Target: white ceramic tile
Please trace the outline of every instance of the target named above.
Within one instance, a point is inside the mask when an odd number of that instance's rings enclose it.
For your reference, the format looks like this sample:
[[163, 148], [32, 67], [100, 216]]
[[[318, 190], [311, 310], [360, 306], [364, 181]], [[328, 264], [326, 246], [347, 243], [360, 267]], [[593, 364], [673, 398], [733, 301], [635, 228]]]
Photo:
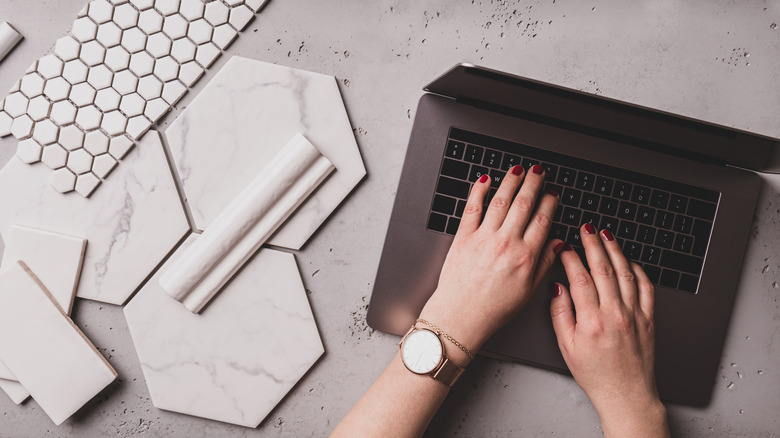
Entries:
[[72, 102], [80, 107], [90, 105], [94, 102], [96, 94], [95, 88], [87, 82], [83, 82], [72, 86], [69, 94], [69, 98]]
[[51, 107], [51, 103], [46, 97], [42, 96], [38, 96], [31, 99], [28, 105], [27, 111], [27, 115], [35, 121], [40, 121], [48, 117], [50, 112]]
[[100, 42], [103, 46], [109, 48], [117, 45], [121, 42], [122, 30], [114, 23], [110, 21], [99, 25], [96, 36], [96, 40]]
[[166, 113], [170, 110], [170, 105], [161, 98], [153, 98], [155, 99], [148, 100], [145, 108], [144, 115], [150, 120], [155, 123]]
[[131, 150], [134, 144], [129, 138], [123, 135], [119, 135], [111, 138], [109, 148], [109, 154], [113, 157], [118, 160], [123, 159], [127, 153]]
[[105, 56], [106, 50], [101, 44], [96, 41], [91, 41], [86, 43], [82, 44], [80, 53], [79, 57], [86, 65], [91, 66], [95, 66], [99, 64], [103, 63]]
[[93, 157], [85, 149], [81, 148], [70, 152], [68, 157], [67, 168], [72, 172], [77, 175], [87, 172], [91, 170]]
[[125, 129], [127, 122], [127, 118], [117, 110], [113, 110], [108, 112], [104, 114], [101, 124], [101, 128], [106, 131], [109, 135], [118, 135], [123, 133]]
[[91, 85], [97, 90], [108, 87], [110, 86], [113, 78], [113, 72], [104, 65], [100, 65], [95, 67], [90, 68], [87, 80], [87, 82]]
[[100, 127], [100, 123], [103, 115], [99, 109], [94, 105], [88, 105], [78, 109], [76, 117], [76, 122], [84, 131], [95, 129]]
[[138, 139], [145, 134], [147, 130], [151, 127], [152, 122], [143, 115], [137, 115], [129, 118], [126, 130], [127, 135], [134, 139]]
[[170, 54], [171, 46], [172, 43], [170, 38], [161, 32], [157, 32], [149, 36], [147, 40], [146, 46], [146, 50], [156, 58], [160, 58], [166, 56]]
[[38, 60], [36, 60], [26, 69], [25, 74], [27, 74], [35, 72], [37, 68]]
[[194, 21], [190, 22], [187, 33], [188, 37], [197, 44], [202, 44], [210, 41], [212, 36], [213, 26], [203, 19], [199, 19]]
[[56, 191], [60, 193], [67, 193], [74, 190], [76, 181], [76, 175], [66, 168], [61, 168], [51, 174], [49, 180], [51, 187]]
[[111, 172], [117, 164], [117, 161], [107, 153], [105, 153], [95, 157], [91, 171], [100, 179], [105, 179]]
[[205, 7], [205, 11], [204, 16], [207, 21], [213, 25], [216, 26], [227, 23], [230, 9], [223, 3], [219, 1], [213, 1], [207, 3]]
[[49, 146], [44, 147], [42, 155], [42, 162], [51, 169], [55, 170], [66, 166], [68, 151], [57, 144], [54, 144]]
[[244, 4], [244, 0], [224, 0], [228, 5], [232, 7]]
[[[261, 250], [221, 293], [219, 298], [199, 315], [192, 314], [160, 290], [156, 275], [149, 281], [124, 310], [153, 404], [158, 408], [255, 428], [319, 358], [324, 351], [293, 255], [271, 250]], [[173, 260], [197, 238], [194, 234], [173, 256]]]
[[197, 48], [196, 44], [187, 38], [181, 38], [173, 42], [171, 50], [171, 57], [180, 63], [185, 63], [193, 60], [195, 56], [195, 52]]
[[[11, 160], [0, 172], [0, 197], [3, 201], [3, 207], [0, 211], [0, 232], [5, 236], [11, 226], [18, 223], [86, 238], [89, 242], [77, 296], [115, 304], [122, 304], [189, 230], [188, 224], [158, 133], [149, 131], [139, 143], [139, 147], [125, 157], [123, 165], [117, 167], [88, 200], [77, 194], [62, 196], [49, 186], [47, 178], [52, 172], [46, 166], [26, 165], [17, 160]], [[121, 142], [112, 140], [108, 150], [119, 148]], [[72, 186], [76, 184], [74, 174]]]
[[0, 379], [0, 387], [11, 399], [16, 405], [20, 404], [29, 397], [29, 392], [17, 381], [8, 380], [4, 379]]
[[307, 139], [297, 133], [237, 196], [233, 199], [193, 245], [160, 277], [160, 286], [175, 299], [182, 302], [187, 309], [195, 313], [200, 312], [230, 279], [335, 168]]
[[120, 46], [116, 46], [114, 47], [107, 49], [104, 64], [114, 71], [119, 71], [128, 68], [130, 61], [130, 55], [126, 49]]
[[64, 78], [60, 77], [56, 77], [47, 81], [43, 90], [45, 95], [53, 102], [63, 100], [67, 98], [69, 94], [71, 86]]
[[0, 111], [0, 138], [10, 134], [12, 125], [13, 119], [9, 114], [3, 111]]
[[223, 24], [216, 27], [213, 34], [212, 38], [212, 42], [218, 47], [223, 50], [224, 50], [234, 41], [238, 34], [234, 28], [228, 24]]
[[116, 91], [123, 95], [128, 94], [135, 92], [137, 86], [138, 78], [129, 71], [125, 70], [115, 74], [113, 79], [112, 86]]
[[205, 68], [211, 67], [211, 65], [221, 53], [220, 49], [212, 43], [209, 42], [204, 44], [199, 45], [197, 50], [196, 57], [196, 61]]
[[143, 114], [146, 101], [137, 93], [132, 93], [127, 95], [123, 96], [119, 107], [122, 112], [130, 118], [138, 115]]
[[140, 78], [144, 76], [148, 75], [152, 73], [154, 68], [155, 59], [150, 55], [144, 51], [140, 51], [142, 52], [134, 53], [131, 57], [129, 67], [134, 74]]
[[93, 174], [89, 172], [85, 173], [77, 176], [77, 181], [75, 187], [76, 192], [80, 194], [82, 197], [87, 198], [91, 196], [95, 189], [99, 186], [101, 182], [99, 178]]
[[78, 59], [74, 59], [66, 62], [63, 69], [63, 78], [71, 84], [74, 85], [86, 81], [88, 73], [88, 68], [82, 61]]
[[155, 0], [155, 8], [160, 11], [164, 15], [168, 15], [176, 13], [178, 11], [180, 2], [177, 0]]
[[20, 91], [25, 94], [28, 98], [32, 98], [39, 95], [43, 93], [45, 80], [37, 72], [33, 72], [27, 74], [22, 78], [20, 87]]
[[79, 42], [69, 35], [67, 35], [58, 39], [55, 44], [54, 53], [61, 59], [65, 61], [73, 60], [77, 58], [80, 50], [80, 46]]
[[88, 132], [85, 136], [84, 144], [83, 148], [93, 156], [97, 156], [108, 152], [109, 138], [102, 132], [98, 130]]
[[154, 5], [154, 0], [130, 0], [130, 3], [134, 5], [139, 11], [143, 11], [152, 8]]
[[19, 141], [17, 148], [16, 155], [21, 161], [27, 164], [36, 163], [40, 161], [42, 153], [42, 146], [38, 142], [31, 138]]
[[70, 125], [61, 128], [59, 133], [57, 142], [67, 150], [71, 151], [82, 147], [84, 139], [84, 133], [81, 129], [74, 125]]
[[241, 6], [236, 6], [231, 9], [229, 17], [229, 23], [239, 31], [243, 30], [244, 28], [254, 16], [254, 12], [248, 7], [244, 5], [239, 5]]
[[[234, 56], [226, 64], [170, 125], [166, 132], [173, 160], [178, 171], [197, 229], [205, 230], [214, 219], [295, 133], [301, 132], [338, 168], [268, 243], [296, 249], [300, 247], [365, 175], [365, 169], [334, 77]], [[229, 157], [214, 148], [213, 144], [220, 144], [232, 151]]]
[[164, 82], [172, 80], [176, 78], [178, 74], [179, 64], [171, 56], [167, 56], [157, 60], [154, 67], [154, 73], [158, 78]]
[[86, 17], [82, 17], [75, 20], [73, 25], [71, 31], [72, 36], [77, 40], [82, 43], [93, 40], [95, 38], [97, 30], [97, 26], [90, 18]]
[[23, 139], [28, 137], [32, 135], [32, 130], [35, 122], [31, 118], [25, 114], [19, 117], [15, 118], [13, 122], [11, 127], [11, 131], [12, 135], [18, 139]]
[[268, 0], [246, 0], [245, 3], [248, 6], [254, 11], [257, 12], [262, 8], [267, 1]]
[[5, 243], [5, 249], [0, 270], [0, 274], [17, 265], [17, 260], [22, 260], [39, 279], [68, 316], [71, 312], [82, 268], [84, 253], [86, 249], [87, 241], [79, 237], [18, 225], [11, 227], [8, 233], [3, 236]]
[[72, 103], [66, 100], [54, 103], [51, 108], [50, 116], [51, 120], [60, 125], [65, 125], [74, 122], [77, 109]]
[[97, 23], [104, 23], [110, 21], [113, 15], [113, 5], [106, 0], [95, 0], [89, 3], [88, 16], [93, 19]]
[[110, 87], [97, 91], [94, 101], [95, 105], [99, 108], [104, 112], [107, 112], [113, 110], [118, 109], [121, 96], [117, 91]]
[[59, 127], [48, 119], [36, 122], [36, 123], [33, 129], [33, 137], [36, 141], [42, 145], [47, 145], [53, 143], [57, 140]]
[[4, 100], [4, 111], [12, 117], [17, 117], [23, 115], [26, 111], [30, 100], [19, 91], [9, 94]]
[[176, 80], [171, 81], [167, 82], [163, 85], [163, 89], [162, 98], [171, 105], [175, 105], [181, 98], [186, 93], [187, 89], [180, 81]]
[[139, 29], [136, 27], [124, 31], [121, 42], [122, 46], [132, 53], [140, 52], [145, 48], [147, 40], [147, 36]]
[[58, 58], [52, 54], [47, 54], [40, 58], [37, 68], [38, 73], [45, 79], [50, 79], [57, 76], [61, 75], [63, 67], [63, 61]]
[[191, 22], [198, 19], [203, 17], [204, 11], [204, 2], [200, 0], [182, 0], [179, 9], [179, 13], [186, 19]]
[[[49, 294], [23, 267], [19, 265], [0, 274], [0, 303], [0, 349], [3, 361], [55, 424], [59, 425], [68, 418], [116, 378], [117, 374], [104, 358], [54, 301]], [[21, 326], [27, 330], [18, 330]]]
[[138, 11], [130, 4], [125, 4], [118, 6], [114, 9], [114, 13], [112, 21], [118, 25], [121, 28], [126, 30], [136, 26], [138, 19]]
[[196, 61], [191, 61], [181, 65], [179, 71], [178, 78], [185, 86], [189, 87], [193, 86], [196, 81], [204, 74], [204, 70]]
[[167, 35], [174, 40], [186, 36], [187, 32], [188, 22], [179, 13], [171, 15], [165, 17], [163, 25], [163, 32]]
[[162, 92], [162, 82], [156, 77], [152, 75], [148, 75], [140, 78], [138, 83], [137, 92], [148, 101], [160, 97]]
[[139, 15], [138, 28], [148, 35], [153, 34], [162, 30], [163, 16], [158, 12], [154, 9], [143, 10]]

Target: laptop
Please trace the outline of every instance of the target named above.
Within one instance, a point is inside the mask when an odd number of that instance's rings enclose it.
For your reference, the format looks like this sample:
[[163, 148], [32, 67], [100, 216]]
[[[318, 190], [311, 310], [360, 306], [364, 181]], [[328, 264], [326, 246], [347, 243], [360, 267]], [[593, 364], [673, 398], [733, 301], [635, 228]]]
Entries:
[[[562, 198], [550, 234], [566, 241], [582, 254], [578, 231], [584, 221], [613, 231], [628, 258], [642, 265], [656, 286], [656, 316], [657, 382], [662, 400], [701, 407], [709, 403], [761, 183], [754, 171], [780, 172], [780, 140], [774, 139], [467, 64], [459, 64], [429, 84], [420, 100], [368, 310], [367, 324], [380, 331], [400, 335], [408, 330], [437, 286], [439, 273], [456, 231], [471, 186], [482, 174], [490, 175], [493, 185], [487, 203], [509, 166], [542, 164], [546, 170], [546, 186], [557, 188]], [[485, 344], [481, 354], [567, 373], [551, 324], [549, 282], [567, 282], [559, 262], [522, 312]]]

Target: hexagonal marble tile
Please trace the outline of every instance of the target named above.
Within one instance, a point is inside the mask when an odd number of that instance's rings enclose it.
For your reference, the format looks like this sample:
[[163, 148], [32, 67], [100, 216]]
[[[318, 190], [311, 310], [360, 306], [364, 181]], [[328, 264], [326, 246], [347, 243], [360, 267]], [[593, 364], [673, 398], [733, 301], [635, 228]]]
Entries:
[[[293, 255], [264, 248], [257, 254], [207, 308], [199, 315], [193, 314], [159, 288], [158, 274], [149, 281], [124, 309], [128, 325], [154, 407], [248, 427], [256, 427], [319, 358], [324, 350]], [[171, 258], [176, 258], [198, 238], [192, 234]], [[159, 270], [164, 273], [169, 262]]]
[[[281, 228], [268, 243], [298, 250], [302, 245], [365, 175], [365, 169], [334, 77], [233, 56], [168, 128], [165, 133], [189, 203], [197, 229], [206, 229], [213, 220], [289, 140], [298, 131], [308, 139], [338, 168]], [[212, 146], [218, 143], [232, 151], [229, 155]]]

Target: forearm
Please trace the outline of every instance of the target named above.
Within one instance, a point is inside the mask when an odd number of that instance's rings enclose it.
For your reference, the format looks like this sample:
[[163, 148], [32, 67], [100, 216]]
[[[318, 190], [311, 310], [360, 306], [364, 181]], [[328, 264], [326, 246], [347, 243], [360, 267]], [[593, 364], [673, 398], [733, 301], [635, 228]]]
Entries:
[[659, 399], [655, 399], [641, 406], [626, 406], [610, 409], [600, 409], [599, 414], [602, 424], [605, 438], [631, 437], [644, 438], [666, 438], [670, 437], [669, 427], [666, 409]]

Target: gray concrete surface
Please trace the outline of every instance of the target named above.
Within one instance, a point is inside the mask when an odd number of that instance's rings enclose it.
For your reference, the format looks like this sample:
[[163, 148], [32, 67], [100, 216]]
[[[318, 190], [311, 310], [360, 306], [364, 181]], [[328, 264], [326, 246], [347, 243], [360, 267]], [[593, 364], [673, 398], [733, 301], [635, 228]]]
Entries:
[[[19, 407], [0, 395], [0, 437], [91, 437], [144, 435], [162, 437], [326, 436], [386, 365], [395, 352], [396, 337], [371, 331], [364, 319], [415, 109], [424, 84], [457, 62], [471, 62], [582, 90], [780, 138], [780, 5], [777, 1], [673, 0], [630, 2], [615, 0], [562, 1], [448, 0], [395, 1], [391, 0], [272, 0], [227, 52], [337, 76], [369, 175], [297, 256], [327, 353], [257, 429], [248, 429], [159, 410], [152, 406], [120, 307], [77, 300], [75, 320], [118, 370], [121, 378], [68, 422], [56, 428], [32, 400]], [[668, 405], [675, 437], [780, 437], [780, 290], [778, 283], [780, 252], [780, 176], [766, 175], [759, 205], [711, 405], [703, 409]], [[474, 361], [463, 381], [454, 389], [429, 428], [429, 436], [601, 436], [599, 421], [589, 402], [572, 379], [530, 367], [481, 358]], [[49, 50], [55, 39], [65, 33], [85, 0], [0, 0], [0, 18], [16, 25], [26, 38], [0, 65], [0, 90], [7, 90], [31, 62]], [[12, 157], [17, 142], [9, 137], [0, 140], [0, 164]], [[163, 121], [163, 129], [195, 95], [191, 91]], [[197, 85], [199, 90], [228, 59], [224, 55]]]

